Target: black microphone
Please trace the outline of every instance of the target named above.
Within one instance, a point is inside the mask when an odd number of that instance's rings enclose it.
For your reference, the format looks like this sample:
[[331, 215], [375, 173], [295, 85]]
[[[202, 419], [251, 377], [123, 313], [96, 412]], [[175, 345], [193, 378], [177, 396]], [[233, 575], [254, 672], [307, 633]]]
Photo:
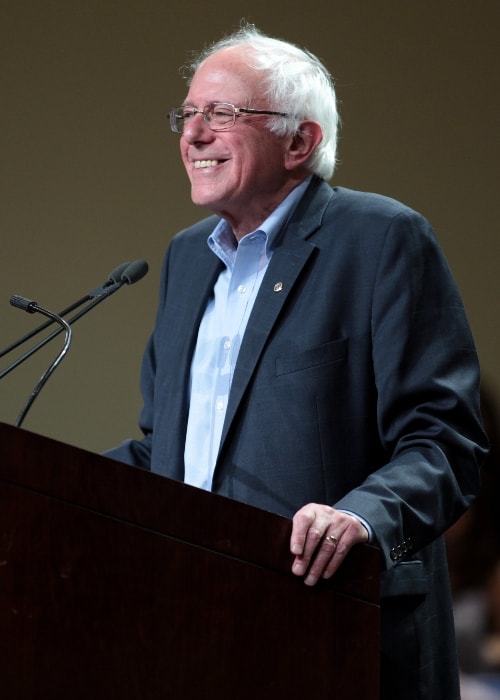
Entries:
[[103, 295], [108, 296], [124, 284], [123, 275], [125, 272], [133, 263], [127, 262], [121, 264], [111, 272], [108, 279], [104, 284], [89, 292], [88, 297], [89, 299], [99, 297]]
[[13, 295], [10, 299], [10, 303], [17, 308], [24, 310], [29, 313], [39, 313], [60, 324], [62, 330], [66, 333], [63, 347], [56, 357], [41, 377], [21, 411], [14, 425], [20, 427], [33, 403], [49, 378], [66, 354], [70, 346], [72, 335], [72, 330], [69, 324], [59, 315], [38, 305], [37, 303], [17, 295]]
[[[102, 285], [96, 289], [90, 292], [75, 302], [58, 313], [58, 316], [63, 317], [70, 313], [87, 302], [101, 294], [109, 294], [110, 288], [120, 282], [123, 273], [132, 263], [126, 262], [118, 266], [110, 273], [107, 281]], [[55, 322], [52, 318], [45, 322], [19, 339], [15, 341], [0, 352], [0, 358], [4, 356], [26, 342]]]
[[124, 282], [129, 285], [134, 284], [141, 279], [148, 273], [149, 267], [146, 261], [142, 260], [136, 260], [125, 267], [121, 275], [122, 284]]
[[[91, 292], [78, 302], [59, 314], [53, 314], [62, 318], [62, 316], [86, 302], [90, 303], [69, 319], [68, 324], [71, 325], [88, 312], [123, 286], [133, 284], [141, 279], [147, 274], [149, 267], [145, 260], [137, 260], [131, 263], [125, 263], [116, 268], [111, 274], [109, 280], [101, 286]], [[28, 351], [0, 373], [0, 380], [16, 368], [61, 332], [63, 327], [57, 329], [40, 341]], [[17, 346], [40, 331], [47, 324], [43, 324], [30, 335], [25, 336], [19, 341], [8, 348], [3, 354]], [[53, 322], [53, 317], [48, 324]], [[41, 307], [37, 307], [33, 310], [37, 310]]]

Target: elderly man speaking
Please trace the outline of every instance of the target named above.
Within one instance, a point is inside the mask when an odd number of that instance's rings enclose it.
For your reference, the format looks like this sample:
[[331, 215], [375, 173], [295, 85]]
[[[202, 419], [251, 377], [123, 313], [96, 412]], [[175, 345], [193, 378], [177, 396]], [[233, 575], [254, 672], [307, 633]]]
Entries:
[[380, 546], [383, 559], [381, 619], [381, 699], [386, 700], [459, 700], [459, 688], [443, 533], [469, 505], [479, 489], [479, 465], [487, 449], [479, 414], [477, 357], [461, 299], [429, 222], [406, 206], [386, 197], [327, 185], [335, 166], [338, 117], [333, 83], [328, 71], [315, 56], [287, 42], [267, 37], [250, 24], [209, 48], [196, 60], [185, 101], [170, 112], [171, 130], [180, 136], [180, 150], [194, 203], [210, 209], [214, 214], [174, 236], [164, 261], [156, 325], [145, 351], [142, 370], [143, 411], [140, 418], [143, 440], [128, 440], [107, 455], [294, 519], [290, 545], [294, 555], [293, 572], [308, 585], [333, 575], [352, 546], [368, 541]]

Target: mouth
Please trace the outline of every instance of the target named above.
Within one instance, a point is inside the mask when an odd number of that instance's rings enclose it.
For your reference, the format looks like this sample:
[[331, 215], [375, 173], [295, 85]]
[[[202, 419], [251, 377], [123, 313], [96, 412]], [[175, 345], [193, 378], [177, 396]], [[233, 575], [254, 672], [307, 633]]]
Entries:
[[193, 161], [194, 168], [197, 169], [202, 169], [210, 167], [214, 167], [226, 161], [221, 160], [216, 160], [212, 159], [212, 160], [205, 159], [203, 160], [197, 160]]

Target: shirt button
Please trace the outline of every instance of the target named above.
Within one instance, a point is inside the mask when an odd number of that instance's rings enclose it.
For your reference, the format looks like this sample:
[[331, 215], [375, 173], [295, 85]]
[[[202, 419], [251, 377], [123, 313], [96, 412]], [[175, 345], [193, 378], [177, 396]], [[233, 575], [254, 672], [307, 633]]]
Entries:
[[245, 285], [239, 285], [238, 287], [238, 291], [241, 295], [242, 294], [246, 293], [247, 289]]
[[216, 404], [217, 409], [218, 411], [222, 411], [224, 408], [224, 403], [222, 400], [218, 400]]
[[224, 346], [223, 346], [225, 350], [229, 350], [231, 347], [231, 342], [228, 340], [227, 339], [224, 343]]

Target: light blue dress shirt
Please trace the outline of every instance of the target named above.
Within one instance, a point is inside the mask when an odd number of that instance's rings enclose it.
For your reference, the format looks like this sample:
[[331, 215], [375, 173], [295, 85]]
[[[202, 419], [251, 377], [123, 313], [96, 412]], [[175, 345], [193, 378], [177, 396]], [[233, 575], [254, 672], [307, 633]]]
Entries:
[[244, 236], [238, 243], [231, 229], [225, 221], [221, 220], [208, 239], [208, 245], [225, 265], [214, 287], [213, 296], [207, 306], [201, 322], [191, 368], [189, 412], [185, 448], [185, 482], [210, 491], [236, 361], [248, 320], [278, 237], [308, 185], [310, 177], [298, 186], [287, 196], [258, 229]]

